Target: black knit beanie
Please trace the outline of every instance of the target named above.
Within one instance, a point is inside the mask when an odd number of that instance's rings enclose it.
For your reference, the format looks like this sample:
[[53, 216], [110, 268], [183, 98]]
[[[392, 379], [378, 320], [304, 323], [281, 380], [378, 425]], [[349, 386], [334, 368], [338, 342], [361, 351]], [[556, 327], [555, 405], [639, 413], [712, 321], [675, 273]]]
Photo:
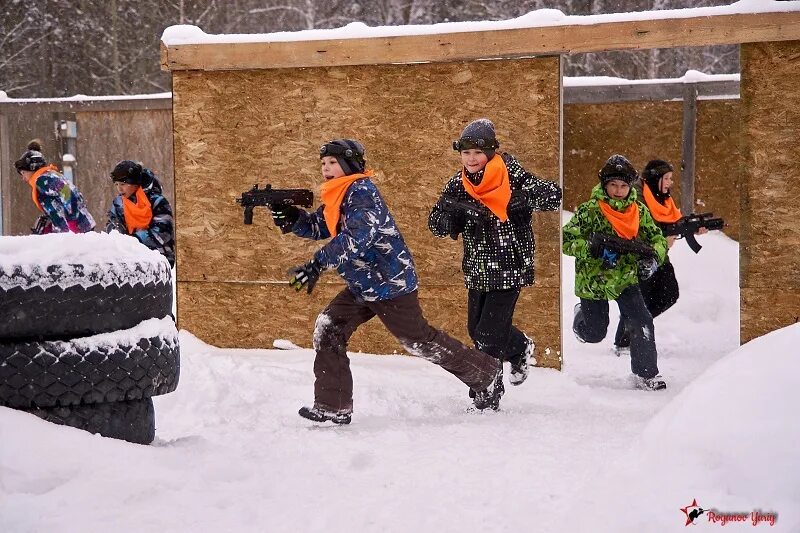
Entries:
[[495, 154], [496, 150], [499, 146], [499, 142], [497, 141], [495, 127], [491, 120], [483, 118], [470, 122], [463, 130], [459, 139], [453, 142], [453, 146], [454, 150], [459, 151], [470, 149], [480, 149], [490, 161]]
[[48, 165], [41, 151], [42, 149], [38, 140], [32, 140], [28, 145], [26, 150], [22, 155], [14, 164], [15, 168], [18, 173], [22, 171], [35, 171]]
[[621, 155], [615, 154], [609, 158], [599, 172], [599, 176], [600, 182], [603, 187], [610, 181], [616, 179], [623, 181], [631, 186], [638, 176], [636, 169], [631, 164], [628, 159]]
[[117, 182], [121, 182], [133, 185], [142, 185], [142, 177], [143, 169], [142, 165], [130, 160], [121, 160], [114, 168], [110, 174], [112, 181]]
[[352, 139], [336, 139], [326, 143], [320, 147], [320, 159], [327, 156], [332, 156], [336, 158], [340, 166], [346, 175], [361, 173], [365, 171], [366, 165], [364, 157], [365, 153], [365, 147], [359, 142]]

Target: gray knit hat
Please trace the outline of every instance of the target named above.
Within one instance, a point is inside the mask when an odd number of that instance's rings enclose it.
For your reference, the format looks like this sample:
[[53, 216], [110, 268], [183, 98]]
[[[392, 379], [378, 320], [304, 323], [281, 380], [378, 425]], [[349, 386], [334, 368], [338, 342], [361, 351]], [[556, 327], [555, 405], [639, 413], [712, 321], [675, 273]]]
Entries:
[[463, 130], [459, 139], [453, 142], [453, 146], [454, 150], [459, 151], [476, 148], [482, 150], [489, 160], [494, 156], [495, 150], [499, 147], [499, 143], [496, 138], [495, 125], [487, 118], [482, 118], [470, 122]]

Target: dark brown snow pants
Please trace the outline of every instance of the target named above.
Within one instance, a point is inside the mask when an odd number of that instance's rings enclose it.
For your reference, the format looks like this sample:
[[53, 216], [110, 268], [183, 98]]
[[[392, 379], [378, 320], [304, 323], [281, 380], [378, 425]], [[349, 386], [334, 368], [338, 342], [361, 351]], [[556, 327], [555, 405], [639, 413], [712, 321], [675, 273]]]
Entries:
[[416, 291], [390, 300], [366, 302], [356, 299], [348, 289], [343, 289], [317, 318], [313, 340], [316, 356], [314, 364], [315, 382], [315, 405], [333, 411], [351, 411], [353, 404], [352, 396], [353, 382], [346, 350], [349, 339], [358, 326], [377, 316], [410, 354], [420, 357], [440, 366], [455, 376], [473, 390], [479, 391], [488, 387], [499, 368], [498, 360], [465, 345], [446, 334], [431, 327], [422, 314]]

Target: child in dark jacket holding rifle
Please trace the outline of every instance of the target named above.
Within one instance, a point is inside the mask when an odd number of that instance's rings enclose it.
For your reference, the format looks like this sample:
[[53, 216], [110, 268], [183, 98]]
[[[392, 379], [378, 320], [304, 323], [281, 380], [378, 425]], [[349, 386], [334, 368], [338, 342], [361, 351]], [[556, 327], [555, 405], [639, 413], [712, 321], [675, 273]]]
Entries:
[[326, 181], [321, 188], [322, 207], [310, 213], [295, 206], [272, 206], [273, 220], [283, 232], [314, 240], [332, 239], [305, 264], [292, 269], [294, 276], [289, 283], [298, 291], [305, 287], [310, 294], [323, 271], [336, 269], [347, 285], [317, 318], [313, 338], [314, 349], [315, 399], [313, 406], [300, 408], [299, 415], [317, 422], [350, 423], [353, 408], [352, 379], [346, 349], [349, 338], [360, 325], [377, 316], [410, 354], [426, 359], [450, 372], [475, 392], [474, 403], [478, 409], [497, 409], [503, 392], [502, 378], [497, 361], [483, 353], [465, 346], [446, 334], [431, 327], [423, 316], [417, 297], [417, 275], [412, 257], [386, 204], [371, 179], [373, 172], [366, 168], [363, 145], [352, 139], [337, 139], [324, 144], [320, 150], [322, 174]]
[[[598, 343], [605, 337], [609, 323], [608, 300], [616, 300], [622, 317], [628, 323], [631, 340], [631, 367], [637, 387], [647, 390], [663, 390], [667, 385], [659, 374], [653, 320], [643, 298], [639, 285], [639, 278], [649, 279], [666, 257], [667, 242], [653, 220], [647, 207], [637, 200], [637, 192], [631, 186], [638, 174], [626, 157], [614, 155], [608, 159], [599, 173], [600, 183], [594, 187], [590, 200], [580, 205], [572, 219], [563, 227], [563, 252], [575, 258], [575, 291], [580, 300], [575, 309], [573, 331], [580, 342]], [[639, 248], [650, 253], [624, 253], [620, 250], [631, 250]], [[615, 239], [621, 241], [621, 246], [614, 246]]]
[[462, 233], [464, 251], [462, 268], [468, 293], [468, 332], [476, 347], [501, 361], [508, 361], [511, 366], [510, 383], [517, 386], [526, 380], [535, 342], [513, 325], [513, 314], [522, 287], [534, 284], [534, 258], [535, 242], [531, 224], [533, 211], [554, 211], [560, 208], [561, 190], [556, 183], [541, 180], [523, 169], [513, 155], [496, 153], [498, 146], [494, 125], [489, 119], [478, 119], [467, 125], [453, 146], [461, 156], [462, 168], [450, 178], [429, 217], [429, 228], [435, 236], [456, 238]]
[[[642, 197], [656, 224], [661, 229], [680, 220], [683, 216], [671, 196], [671, 189], [673, 182], [673, 166], [664, 160], [651, 160], [646, 165], [641, 175], [642, 185]], [[674, 305], [679, 297], [679, 287], [673, 266], [668, 255], [664, 262], [649, 279], [640, 279], [640, 288], [647, 307], [654, 319]], [[614, 341], [614, 350], [617, 355], [622, 355], [630, 350], [630, 336], [624, 320], [620, 319]], [[665, 237], [670, 249], [673, 245], [677, 236], [671, 235]], [[703, 234], [709, 231], [705, 228], [700, 228], [697, 234]]]

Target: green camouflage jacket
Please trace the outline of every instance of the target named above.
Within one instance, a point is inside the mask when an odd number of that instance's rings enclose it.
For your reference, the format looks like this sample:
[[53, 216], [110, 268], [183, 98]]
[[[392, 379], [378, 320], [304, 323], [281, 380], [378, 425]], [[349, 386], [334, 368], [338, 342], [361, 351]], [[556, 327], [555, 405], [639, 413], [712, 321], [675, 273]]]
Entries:
[[664, 262], [668, 245], [646, 206], [637, 200], [637, 190], [633, 189], [626, 200], [614, 200], [609, 198], [599, 183], [593, 188], [590, 200], [580, 205], [573, 216], [563, 229], [563, 253], [576, 257], [575, 268], [575, 294], [580, 298], [596, 300], [614, 300], [628, 287], [639, 282], [638, 276], [637, 257], [632, 254], [623, 254], [614, 268], [604, 268], [602, 260], [592, 257], [589, 252], [587, 240], [593, 231], [614, 235], [612, 226], [602, 213], [598, 201], [605, 200], [614, 209], [622, 211], [635, 201], [639, 209], [640, 223], [638, 237], [653, 247], [658, 257], [659, 264]]

